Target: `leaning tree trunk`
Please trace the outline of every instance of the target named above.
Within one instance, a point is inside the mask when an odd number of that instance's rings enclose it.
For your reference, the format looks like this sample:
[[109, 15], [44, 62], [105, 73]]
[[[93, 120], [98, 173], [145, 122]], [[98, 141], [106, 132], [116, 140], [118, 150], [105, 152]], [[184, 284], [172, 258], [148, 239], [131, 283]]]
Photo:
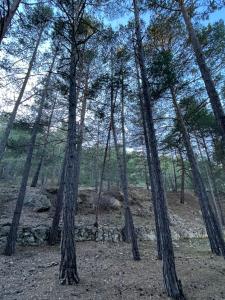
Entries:
[[65, 171], [65, 190], [63, 210], [63, 222], [61, 242], [61, 256], [59, 278], [61, 283], [70, 285], [75, 283], [79, 283], [79, 278], [77, 270], [76, 254], [75, 241], [75, 211], [77, 199], [75, 198], [76, 192], [76, 182], [77, 180], [75, 170], [76, 172], [76, 163], [77, 159], [76, 144], [77, 141], [76, 136], [76, 119], [77, 97], [76, 79], [77, 57], [76, 43], [75, 36], [74, 31], [71, 44], [70, 65], [69, 88], [69, 96], [68, 100], [69, 104], [69, 115], [68, 124], [67, 145], [66, 166]]
[[45, 160], [46, 150], [47, 146], [49, 137], [51, 124], [54, 111], [56, 102], [56, 99], [55, 99], [52, 106], [50, 117], [49, 116], [47, 131], [44, 139], [44, 143], [42, 151], [40, 160], [39, 161], [38, 165], [31, 183], [31, 187], [36, 187], [38, 182], [40, 171], [43, 164], [44, 158]]
[[[16, 12], [21, 1], [22, 0], [14, 0], [12, 4], [11, 5], [9, 4], [9, 7], [6, 15], [1, 17], [0, 18], [0, 45], [5, 35], [8, 30], [12, 20]], [[7, 0], [6, 2], [9, 3]]]
[[54, 214], [51, 226], [49, 233], [48, 241], [49, 245], [54, 245], [58, 242], [59, 238], [59, 225], [61, 214], [61, 213], [63, 206], [63, 200], [65, 180], [65, 176], [66, 158], [66, 149], [65, 151], [64, 158], [63, 160], [61, 174], [60, 178], [59, 187], [56, 200]]
[[175, 92], [173, 87], [170, 88], [173, 103], [180, 126], [183, 138], [184, 144], [186, 148], [188, 158], [191, 166], [196, 192], [197, 192], [202, 215], [206, 228], [212, 252], [217, 255], [223, 255], [225, 258], [225, 245], [222, 230], [219, 223], [215, 213], [209, 200], [205, 186], [197, 164], [188, 133], [178, 104], [177, 103]]
[[11, 255], [15, 253], [15, 249], [17, 237], [18, 228], [21, 214], [24, 200], [31, 167], [31, 163], [37, 135], [38, 134], [39, 126], [41, 119], [43, 109], [50, 81], [50, 79], [56, 56], [55, 55], [47, 77], [46, 84], [43, 91], [39, 107], [37, 116], [33, 128], [29, 145], [26, 160], [25, 162], [21, 184], [18, 196], [10, 230], [7, 238], [7, 242], [5, 250], [5, 255]]
[[25, 77], [23, 83], [18, 97], [14, 106], [13, 110], [7, 123], [6, 127], [4, 131], [3, 136], [0, 142], [0, 161], [2, 160], [5, 150], [8, 140], [10, 133], [12, 129], [13, 125], [17, 112], [25, 91], [30, 75], [30, 74], [36, 58], [37, 52], [41, 39], [44, 28], [42, 28], [39, 33], [38, 37], [34, 50], [33, 54], [29, 63], [29, 66]]
[[158, 217], [161, 245], [163, 268], [163, 274], [165, 287], [167, 292], [168, 296], [177, 299], [184, 299], [184, 297], [180, 280], [178, 280], [176, 272], [174, 254], [171, 233], [169, 225], [169, 221], [164, 188], [163, 187], [159, 156], [158, 153], [156, 135], [153, 120], [153, 115], [151, 99], [149, 81], [148, 83], [147, 75], [144, 58], [144, 52], [142, 43], [142, 39], [140, 25], [138, 2], [137, 0], [133, 0], [134, 11], [135, 17], [135, 28], [138, 60], [140, 68], [142, 81], [142, 85], [143, 95], [147, 118], [147, 122], [149, 137], [149, 142], [151, 150], [152, 164], [152, 173], [154, 176], [155, 187], [156, 207]]
[[215, 85], [213, 81], [212, 76], [208, 67], [206, 63], [206, 60], [200, 43], [192, 24], [191, 19], [184, 4], [184, 0], [178, 0], [180, 7], [190, 38], [195, 55], [196, 59], [198, 65], [208, 94], [213, 111], [218, 125], [221, 133], [223, 143], [223, 147], [225, 147], [225, 116], [221, 102], [218, 94], [216, 90]]
[[26, 192], [27, 184], [31, 167], [31, 162], [35, 145], [36, 138], [38, 133], [39, 126], [42, 114], [44, 103], [46, 96], [45, 91], [42, 96], [38, 111], [38, 114], [32, 131], [31, 138], [28, 150], [26, 161], [24, 166], [23, 175], [20, 187], [19, 194], [17, 199], [16, 206], [13, 217], [12, 222], [8, 236], [5, 251], [5, 255], [11, 255], [15, 253], [15, 249], [17, 237], [17, 233], [19, 225], [20, 218], [23, 206], [24, 199]]
[[215, 193], [217, 203], [219, 210], [221, 221], [221, 222], [224, 227], [225, 223], [225, 220], [221, 203], [221, 201], [217, 186], [214, 173], [213, 171], [213, 167], [208, 150], [205, 139], [204, 135], [201, 131], [201, 136], [203, 143], [204, 149], [207, 156], [208, 165], [211, 179], [212, 179], [212, 182]]
[[159, 225], [158, 216], [156, 206], [156, 200], [157, 202], [156, 194], [156, 190], [153, 171], [151, 154], [149, 140], [148, 127], [147, 129], [146, 118], [147, 120], [146, 112], [144, 108], [143, 97], [141, 88], [140, 83], [140, 78], [137, 59], [136, 55], [135, 54], [136, 68], [137, 77], [138, 91], [139, 96], [140, 110], [142, 119], [143, 127], [144, 139], [146, 147], [147, 160], [148, 164], [149, 174], [151, 185], [152, 200], [154, 212], [155, 220], [156, 239], [157, 243], [157, 255], [158, 259], [162, 259], [161, 245], [161, 241]]
[[[222, 223], [220, 217], [219, 211], [215, 194], [213, 185], [212, 184], [212, 180], [209, 174], [208, 166], [209, 165], [205, 166], [204, 159], [202, 152], [201, 146], [198, 138], [196, 134], [195, 136], [195, 139], [197, 144], [198, 150], [200, 154], [201, 160], [202, 163], [206, 174], [207, 180], [207, 186], [209, 187], [211, 198], [210, 197], [211, 204], [217, 219], [218, 219], [220, 226], [222, 226]], [[196, 158], [197, 164], [198, 162]]]

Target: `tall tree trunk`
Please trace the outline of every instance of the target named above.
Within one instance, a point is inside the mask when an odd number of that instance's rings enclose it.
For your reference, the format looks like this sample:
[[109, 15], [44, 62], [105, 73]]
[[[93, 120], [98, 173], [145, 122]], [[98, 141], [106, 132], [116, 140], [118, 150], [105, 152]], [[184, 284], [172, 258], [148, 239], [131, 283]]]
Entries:
[[218, 205], [217, 197], [215, 194], [215, 188], [212, 182], [212, 178], [209, 173], [209, 168], [208, 163], [206, 166], [205, 164], [203, 155], [201, 147], [199, 140], [199, 139], [196, 134], [196, 136], [195, 137], [198, 148], [200, 155], [202, 163], [204, 167], [207, 179], [208, 187], [209, 187], [210, 197], [211, 195], [210, 199], [212, 206], [212, 207], [214, 210], [214, 212], [219, 222], [221, 227], [222, 227], [222, 222], [220, 213]]
[[154, 180], [153, 165], [152, 167], [153, 162], [152, 162], [150, 146], [149, 139], [149, 135], [147, 125], [147, 118], [146, 111], [144, 105], [143, 99], [143, 95], [140, 83], [140, 78], [138, 66], [137, 56], [135, 57], [136, 65], [137, 80], [138, 88], [140, 105], [140, 109], [142, 120], [144, 137], [146, 148], [147, 160], [148, 164], [149, 174], [151, 185], [152, 200], [154, 212], [155, 222], [156, 237], [157, 245], [157, 255], [158, 259], [162, 259], [161, 245], [161, 241], [158, 216], [156, 205], [157, 197], [156, 193], [156, 189]]
[[94, 226], [98, 228], [99, 222], [99, 209], [101, 197], [103, 186], [103, 182], [105, 170], [107, 156], [110, 139], [112, 125], [110, 120], [110, 122], [108, 130], [107, 139], [105, 148], [104, 153], [103, 163], [101, 172], [99, 184], [98, 189], [98, 193], [97, 200], [95, 206], [95, 221]]
[[203, 142], [203, 146], [206, 154], [207, 155], [208, 165], [209, 169], [210, 177], [212, 181], [213, 188], [215, 192], [216, 201], [218, 206], [220, 216], [222, 225], [224, 226], [225, 224], [225, 219], [223, 214], [223, 210], [222, 209], [220, 196], [218, 191], [216, 182], [212, 164], [208, 150], [206, 143], [205, 138], [203, 133], [201, 133], [201, 137]]
[[147, 191], [150, 192], [150, 186], [149, 188], [150, 184], [149, 179], [149, 174], [147, 168], [147, 163], [145, 155], [145, 151], [143, 151], [144, 168], [144, 170], [145, 182]]
[[142, 85], [143, 95], [147, 118], [147, 122], [149, 137], [149, 144], [151, 149], [152, 167], [152, 174], [154, 175], [155, 191], [153, 197], [156, 196], [156, 208], [158, 217], [161, 246], [163, 266], [163, 274], [165, 287], [167, 292], [168, 296], [177, 299], [184, 299], [184, 297], [180, 280], [178, 280], [175, 267], [175, 263], [173, 247], [170, 229], [169, 226], [169, 221], [165, 194], [162, 181], [162, 177], [159, 158], [158, 154], [157, 143], [153, 119], [152, 105], [151, 101], [150, 88], [147, 76], [144, 58], [144, 53], [141, 34], [139, 14], [138, 2], [137, 0], [133, 0], [134, 11], [135, 17], [135, 28], [138, 60], [140, 68], [142, 81]]
[[[123, 73], [121, 76], [121, 114], [122, 136], [122, 140], [123, 144], [122, 149], [122, 159], [119, 155], [119, 151], [118, 146], [117, 144], [117, 154], [118, 158], [116, 159], [121, 159], [121, 184], [123, 188], [124, 200], [124, 204], [126, 219], [128, 219], [128, 232], [127, 239], [131, 238], [132, 247], [132, 251], [134, 260], [140, 260], [140, 255], [138, 247], [137, 238], [137, 234], [136, 234], [134, 225], [133, 218], [130, 208], [129, 198], [128, 193], [128, 189], [127, 168], [127, 164], [126, 145], [125, 126], [124, 105], [124, 82]], [[112, 122], [114, 131], [114, 135], [116, 136], [116, 130], [113, 115], [112, 118]], [[122, 74], [123, 72], [123, 68], [121, 68], [122, 70]], [[115, 142], [115, 137], [114, 139]]]
[[183, 204], [184, 204], [184, 200], [185, 196], [184, 198], [185, 181], [185, 168], [184, 161], [181, 149], [179, 148], [178, 148], [181, 164], [181, 184], [180, 199], [180, 203]]
[[[8, 3], [8, 7], [9, 5], [7, 13], [5, 16], [0, 17], [0, 45], [6, 33], [7, 32], [13, 18], [16, 12], [21, 1], [22, 0], [14, 0], [11, 5], [9, 4]], [[11, 2], [7, 1], [5, 2], [9, 3]]]
[[59, 184], [59, 188], [57, 194], [56, 202], [55, 205], [55, 209], [53, 218], [51, 226], [49, 233], [49, 236], [48, 241], [49, 245], [55, 245], [57, 242], [59, 238], [59, 233], [58, 235], [59, 229], [59, 225], [61, 213], [63, 206], [64, 187], [65, 183], [65, 177], [66, 157], [66, 150], [64, 156], [64, 157], [62, 165], [60, 180]]
[[111, 144], [109, 140], [108, 155], [108, 168], [109, 170], [107, 176], [107, 191], [109, 192], [111, 188], [111, 164], [110, 166], [111, 158]]
[[36, 170], [33, 178], [31, 183], [31, 187], [36, 187], [38, 182], [40, 171], [43, 164], [44, 158], [45, 160], [46, 150], [47, 146], [49, 137], [51, 124], [54, 111], [56, 102], [56, 98], [53, 103], [50, 115], [48, 122], [48, 125], [46, 134], [44, 139], [44, 143], [41, 155], [41, 157]]
[[38, 38], [35, 46], [34, 51], [31, 58], [28, 69], [25, 77], [19, 94], [15, 104], [12, 112], [8, 121], [2, 138], [0, 142], [0, 161], [2, 160], [5, 150], [8, 140], [10, 133], [12, 129], [15, 118], [20, 104], [24, 94], [25, 89], [27, 85], [28, 79], [29, 81], [30, 74], [36, 58], [37, 52], [41, 39], [44, 28], [42, 28], [39, 33], [38, 36]]
[[27, 155], [24, 167], [22, 180], [18, 196], [10, 230], [7, 238], [7, 242], [5, 250], [5, 255], [10, 255], [14, 254], [16, 244], [18, 228], [24, 200], [31, 167], [31, 163], [37, 135], [38, 134], [39, 126], [41, 120], [42, 114], [43, 109], [49, 86], [51, 75], [55, 60], [57, 54], [55, 54], [47, 77], [45, 86], [42, 95], [39, 106], [38, 112], [32, 132], [30, 141], [29, 143]]
[[100, 128], [100, 123], [98, 119], [97, 135], [96, 152], [95, 161], [94, 159], [95, 163], [94, 164], [96, 172], [95, 179], [95, 190], [96, 194], [98, 192], [99, 182], [99, 144]]
[[80, 166], [82, 150], [83, 137], [85, 121], [85, 117], [87, 104], [88, 88], [89, 72], [89, 66], [88, 69], [86, 73], [85, 78], [84, 90], [82, 100], [82, 104], [80, 118], [80, 123], [77, 140], [77, 157], [76, 168], [75, 172], [77, 180], [76, 181], [76, 189], [75, 200], [78, 196], [78, 191], [80, 172]]
[[175, 162], [172, 156], [173, 173], [174, 177], [173, 183], [174, 181], [173, 188], [173, 192], [177, 192], [177, 180], [176, 169]]
[[61, 256], [59, 277], [61, 284], [67, 284], [71, 285], [75, 283], [79, 283], [79, 278], [77, 270], [75, 239], [75, 210], [77, 201], [76, 194], [76, 188], [77, 176], [76, 171], [77, 155], [76, 146], [77, 140], [76, 136], [77, 130], [76, 121], [77, 99], [76, 74], [77, 68], [77, 55], [75, 35], [75, 29], [72, 30], [71, 36], [72, 35], [70, 63], [69, 90], [69, 96], [68, 100], [69, 104], [68, 132], [67, 137], [67, 153], [66, 157], [65, 180], [65, 189], [63, 211], [63, 222], [61, 242]]
[[173, 87], [170, 88], [173, 103], [175, 110], [180, 126], [182, 133], [184, 143], [187, 153], [188, 158], [191, 166], [193, 179], [194, 181], [195, 187], [198, 197], [203, 219], [205, 224], [210, 244], [212, 252], [217, 255], [223, 255], [225, 258], [225, 245], [221, 228], [217, 218], [208, 197], [204, 183], [197, 164], [188, 133], [178, 104], [177, 103], [175, 92]]
[[221, 133], [223, 143], [223, 147], [225, 147], [225, 117], [222, 105], [218, 94], [215, 87], [209, 68], [207, 67], [206, 60], [203, 53], [201, 45], [193, 27], [190, 17], [184, 4], [184, 0], [178, 0], [180, 7], [186, 26], [187, 30], [189, 34], [193, 49], [195, 54], [196, 60], [200, 70], [210, 101], [215, 117]]
[[[213, 130], [210, 130], [210, 134], [213, 145], [215, 150], [217, 149], [218, 145], [218, 137]], [[225, 173], [225, 150], [223, 147], [221, 148], [222, 152], [220, 155], [219, 160], [222, 165], [222, 167]], [[217, 165], [218, 167], [218, 163], [217, 161]]]
[[[135, 231], [132, 214], [130, 208], [129, 204], [128, 191], [128, 186], [126, 170], [126, 151], [124, 147], [126, 147], [125, 139], [124, 116], [122, 118], [122, 124], [123, 146], [123, 151], [122, 160], [119, 152], [119, 148], [117, 138], [113, 113], [112, 111], [111, 116], [112, 131], [113, 135], [115, 148], [118, 166], [119, 171], [120, 175], [120, 180], [123, 192], [124, 217], [125, 224], [123, 230], [122, 230], [124, 241], [129, 242], [131, 239], [132, 247], [132, 251], [134, 260], [140, 260], [140, 256], [138, 248], [136, 232]], [[113, 104], [114, 95], [113, 88], [113, 82], [111, 85], [111, 108]], [[122, 105], [122, 112], [123, 110], [123, 103]], [[123, 101], [123, 95], [122, 97], [122, 103]]]

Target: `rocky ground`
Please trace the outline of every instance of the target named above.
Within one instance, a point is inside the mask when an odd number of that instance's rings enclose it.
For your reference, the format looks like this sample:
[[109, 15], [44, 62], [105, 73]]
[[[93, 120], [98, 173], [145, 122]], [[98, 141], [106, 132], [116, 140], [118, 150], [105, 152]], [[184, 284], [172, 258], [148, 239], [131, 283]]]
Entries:
[[[129, 300], [135, 300], [139, 299], [148, 300], [168, 299], [165, 294], [162, 279], [162, 271], [161, 262], [156, 259], [155, 246], [153, 242], [141, 242], [140, 247], [142, 260], [139, 262], [133, 262], [131, 255], [130, 245], [124, 243], [78, 242], [77, 247], [78, 267], [80, 278], [80, 284], [76, 286], [61, 286], [58, 281], [59, 257], [59, 247], [19, 247], [15, 256], [11, 257], [0, 256], [0, 300], [58, 300], [63, 299], [96, 300], [114, 299]], [[182, 281], [184, 292], [188, 300], [220, 300], [225, 299], [225, 287], [224, 283], [225, 269], [225, 261], [220, 257], [216, 257], [211, 255], [206, 241], [202, 239], [175, 243], [175, 250], [177, 271], [179, 277]]]
[[[104, 192], [100, 205], [99, 229], [96, 233], [96, 229], [93, 225], [95, 221], [95, 212], [94, 208], [97, 196], [93, 189], [84, 188], [79, 190], [78, 207], [78, 212], [76, 216], [76, 236], [78, 241], [122, 241], [121, 230], [123, 223], [123, 196], [119, 191], [115, 190], [108, 192]], [[28, 187], [23, 210], [20, 223], [18, 242], [21, 245], [38, 245], [46, 243], [47, 236], [54, 210], [54, 203], [56, 198], [57, 188], [53, 187], [49, 187], [44, 189]], [[206, 237], [205, 230], [202, 221], [197, 199], [192, 193], [186, 191], [184, 204], [180, 204], [179, 197], [179, 193], [168, 192], [167, 195], [172, 235], [174, 240], [185, 238], [202, 238]], [[136, 229], [140, 240], [145, 241], [155, 239], [153, 209], [149, 193], [146, 189], [134, 187], [129, 189], [129, 196]], [[17, 186], [0, 186], [0, 248], [4, 246], [14, 209], [18, 190]]]

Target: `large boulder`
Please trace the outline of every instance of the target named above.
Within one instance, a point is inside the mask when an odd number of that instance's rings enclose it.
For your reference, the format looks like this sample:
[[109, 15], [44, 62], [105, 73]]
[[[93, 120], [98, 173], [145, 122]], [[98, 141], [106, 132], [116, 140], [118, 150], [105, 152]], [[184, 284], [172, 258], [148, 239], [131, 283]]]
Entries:
[[27, 207], [34, 208], [32, 209], [36, 212], [42, 212], [47, 211], [50, 209], [51, 205], [50, 199], [45, 195], [41, 193], [42, 192], [38, 189], [29, 189], [26, 194], [24, 201], [24, 206]]
[[103, 195], [101, 198], [99, 205], [100, 205], [100, 209], [107, 210], [119, 210], [122, 206], [121, 202], [117, 199], [115, 197], [107, 195]]

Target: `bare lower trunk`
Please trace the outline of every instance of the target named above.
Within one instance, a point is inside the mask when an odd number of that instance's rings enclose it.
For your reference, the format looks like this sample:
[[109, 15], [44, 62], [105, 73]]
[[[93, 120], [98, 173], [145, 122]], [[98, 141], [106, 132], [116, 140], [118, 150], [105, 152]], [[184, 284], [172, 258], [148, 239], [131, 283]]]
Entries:
[[222, 223], [220, 217], [219, 210], [217, 204], [216, 197], [214, 191], [214, 189], [212, 185], [212, 181], [209, 174], [208, 166], [205, 166], [204, 160], [200, 143], [197, 136], [195, 137], [198, 148], [200, 154], [201, 160], [203, 164], [205, 171], [207, 179], [207, 185], [209, 188], [209, 192], [210, 196], [209, 199], [210, 201], [215, 214], [220, 224], [221, 227], [222, 225]]
[[144, 156], [144, 172], [145, 180], [146, 188], [149, 192], [150, 190], [149, 185], [150, 187], [149, 177], [148, 173], [147, 168], [146, 158]]
[[179, 157], [180, 155], [181, 169], [181, 183], [180, 198], [180, 203], [183, 204], [184, 204], [184, 200], [185, 196], [184, 198], [185, 181], [185, 170], [184, 159], [182, 154], [182, 150], [179, 148], [178, 147]]
[[40, 159], [36, 170], [33, 178], [31, 183], [31, 187], [36, 187], [37, 185], [39, 176], [43, 161], [44, 157], [44, 155], [42, 154]]
[[173, 157], [172, 158], [173, 172], [173, 176], [174, 178], [173, 183], [174, 181], [173, 188], [173, 192], [177, 192], [177, 179], [176, 170], [175, 163]]
[[[121, 102], [122, 106], [121, 111], [122, 138], [123, 143], [122, 150], [122, 156], [120, 155], [119, 150], [119, 146], [118, 146], [116, 130], [113, 113], [111, 113], [112, 130], [113, 134], [116, 153], [118, 165], [118, 167], [120, 174], [121, 184], [123, 192], [124, 200], [124, 218], [125, 222], [123, 230], [123, 236], [125, 241], [127, 242], [131, 241], [132, 245], [133, 260], [140, 260], [140, 256], [138, 246], [136, 233], [133, 221], [133, 217], [130, 208], [128, 192], [128, 186], [126, 158], [126, 143], [125, 130], [124, 107], [124, 80], [122, 74], [121, 83]], [[113, 80], [111, 86], [111, 106], [113, 106], [113, 100], [114, 96], [113, 89]]]
[[12, 112], [8, 121], [2, 138], [0, 142], [0, 161], [2, 160], [5, 150], [8, 140], [10, 133], [12, 129], [13, 125], [17, 112], [25, 91], [25, 89], [27, 85], [30, 74], [36, 58], [37, 52], [41, 39], [43, 31], [43, 28], [42, 28], [39, 33], [38, 37], [34, 50], [33, 54], [31, 58], [27, 72], [24, 80], [18, 97], [15, 104]]
[[187, 11], [187, 10], [184, 5], [184, 0], [178, 0], [182, 14], [189, 34], [195, 55], [196, 59], [198, 65], [204, 82], [216, 120], [219, 127], [223, 142], [223, 146], [225, 146], [225, 117], [222, 105], [218, 94], [215, 87], [209, 68], [207, 67], [206, 60], [203, 53], [199, 40], [196, 34]]
[[99, 184], [98, 189], [98, 193], [97, 200], [95, 206], [95, 221], [94, 226], [98, 228], [99, 222], [99, 209], [101, 197], [103, 186], [104, 173], [105, 173], [106, 160], [108, 151], [109, 144], [111, 132], [111, 120], [109, 126], [108, 130], [107, 139], [105, 148], [104, 153], [103, 163], [101, 172]]
[[192, 148], [187, 130], [178, 104], [177, 105], [176, 96], [173, 88], [171, 86], [171, 93], [174, 106], [176, 112], [177, 118], [179, 122], [183, 138], [184, 144], [186, 148], [188, 158], [191, 166], [193, 178], [196, 190], [198, 197], [203, 219], [205, 224], [210, 244], [212, 252], [217, 255], [223, 255], [225, 258], [225, 245], [221, 228], [215, 213], [209, 200], [204, 183], [197, 164], [194, 153]]
[[218, 191], [216, 182], [212, 164], [208, 150], [203, 133], [201, 133], [201, 135], [205, 152], [207, 156], [209, 170], [210, 176], [215, 194], [215, 196], [219, 212], [222, 225], [224, 226], [225, 224], [225, 218], [223, 213], [223, 209], [222, 209], [220, 196]]
[[66, 152], [65, 152], [63, 161], [60, 179], [59, 188], [57, 194], [56, 202], [55, 205], [55, 209], [53, 218], [51, 226], [49, 233], [49, 237], [48, 239], [49, 245], [55, 245], [59, 240], [59, 225], [61, 214], [61, 213], [63, 206], [63, 201], [65, 180], [65, 176], [66, 158]]
[[178, 280], [175, 267], [175, 263], [172, 240], [169, 225], [169, 221], [165, 194], [162, 181], [162, 177], [157, 147], [157, 143], [154, 125], [153, 120], [153, 116], [151, 98], [149, 89], [150, 89], [145, 66], [144, 55], [141, 33], [140, 24], [138, 3], [137, 0], [133, 0], [134, 11], [135, 15], [135, 30], [137, 42], [137, 54], [141, 72], [143, 95], [146, 112], [149, 137], [149, 142], [151, 150], [152, 164], [152, 174], [154, 175], [155, 191], [153, 197], [156, 197], [156, 209], [158, 217], [159, 229], [160, 235], [162, 256], [163, 266], [163, 275], [166, 291], [169, 297], [176, 299], [184, 299], [184, 297], [180, 280]]
[[99, 119], [98, 122], [97, 136], [96, 153], [96, 159], [94, 160], [95, 170], [95, 190], [96, 194], [98, 192], [99, 182], [99, 142], [100, 128]]

